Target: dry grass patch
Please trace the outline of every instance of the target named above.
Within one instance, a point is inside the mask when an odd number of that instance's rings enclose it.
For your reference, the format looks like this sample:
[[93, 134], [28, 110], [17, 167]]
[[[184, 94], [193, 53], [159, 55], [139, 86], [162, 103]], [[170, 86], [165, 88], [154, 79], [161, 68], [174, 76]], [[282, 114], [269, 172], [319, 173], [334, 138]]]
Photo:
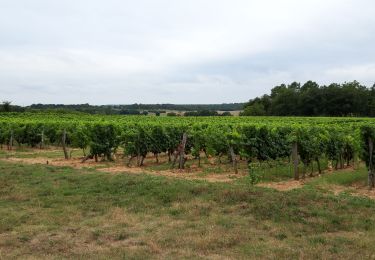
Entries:
[[[369, 258], [373, 252], [373, 245], [375, 241], [375, 202], [361, 197], [329, 193], [315, 187], [322, 184], [309, 181], [303, 188], [280, 192], [276, 190], [250, 186], [244, 182], [212, 182], [174, 178], [167, 178], [149, 174], [109, 174], [95, 170], [79, 169], [41, 165], [25, 165], [14, 162], [6, 163], [2, 161], [0, 165], [0, 215], [0, 252], [2, 258], [22, 258], [49, 259], [53, 258], [106, 259], [167, 259], [187, 258], [222, 259], [284, 259], [288, 258], [321, 259], [349, 258], [356, 254], [358, 258]], [[338, 181], [342, 184], [350, 181], [346, 175], [330, 175], [315, 180], [328, 180], [329, 186]], [[27, 198], [20, 195], [26, 194]]]

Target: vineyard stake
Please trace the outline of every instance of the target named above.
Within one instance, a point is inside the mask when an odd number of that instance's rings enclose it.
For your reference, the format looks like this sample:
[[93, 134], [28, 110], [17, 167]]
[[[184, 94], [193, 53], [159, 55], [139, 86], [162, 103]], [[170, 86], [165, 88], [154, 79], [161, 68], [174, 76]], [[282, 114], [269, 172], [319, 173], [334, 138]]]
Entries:
[[66, 129], [63, 130], [62, 141], [62, 145], [65, 159], [69, 159], [69, 157], [66, 146]]
[[181, 144], [181, 148], [179, 152], [180, 156], [179, 161], [179, 169], [183, 169], [184, 168], [185, 160], [184, 156], [185, 154], [185, 150], [187, 139], [187, 134], [185, 133], [184, 132]]
[[40, 149], [43, 149], [44, 147], [44, 128], [41, 133], [41, 142]]
[[295, 180], [299, 180], [299, 176], [298, 163], [299, 165], [298, 157], [298, 153], [297, 142], [293, 142], [292, 149], [292, 157], [294, 168], [294, 178]]
[[14, 132], [15, 131], [11, 130], [11, 135], [9, 145], [10, 148], [8, 149], [11, 150], [13, 149], [13, 144], [14, 140], [13, 142], [14, 136], [13, 138]]
[[369, 148], [369, 164], [368, 177], [368, 181], [369, 189], [371, 189], [375, 187], [375, 179], [373, 167], [373, 160], [372, 162], [373, 156], [373, 141], [371, 137], [370, 136], [368, 140]]
[[232, 163], [233, 169], [234, 167], [235, 174], [238, 174], [237, 161], [236, 156], [234, 152], [234, 150], [232, 146], [230, 146], [229, 150], [231, 157]]

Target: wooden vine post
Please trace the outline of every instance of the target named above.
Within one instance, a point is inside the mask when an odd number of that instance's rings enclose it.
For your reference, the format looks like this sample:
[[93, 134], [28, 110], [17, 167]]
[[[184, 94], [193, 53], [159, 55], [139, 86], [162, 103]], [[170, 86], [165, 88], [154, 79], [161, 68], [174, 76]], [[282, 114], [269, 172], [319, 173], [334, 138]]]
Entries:
[[369, 150], [369, 160], [368, 179], [369, 189], [371, 189], [375, 187], [375, 176], [373, 162], [373, 141], [371, 137], [370, 136], [368, 140]]
[[234, 167], [235, 174], [238, 174], [237, 160], [236, 156], [234, 152], [234, 150], [232, 146], [230, 146], [229, 150], [231, 158], [233, 169]]
[[178, 157], [179, 157], [179, 169], [183, 169], [184, 168], [185, 160], [184, 156], [185, 154], [185, 150], [187, 139], [187, 134], [185, 133], [183, 133], [182, 139], [180, 144], [178, 146], [175, 152], [174, 153], [174, 159], [172, 164], [172, 168], [174, 168], [176, 162]]
[[11, 130], [11, 134], [9, 144], [9, 149], [7, 150], [12, 150], [13, 149], [14, 137], [14, 132], [15, 131]]
[[298, 149], [297, 142], [293, 142], [292, 147], [292, 157], [294, 169], [294, 178], [295, 180], [299, 180], [299, 172], [298, 167], [299, 163], [298, 158]]
[[43, 139], [45, 139], [44, 136], [44, 128], [41, 133], [41, 140], [40, 149], [43, 149], [44, 147], [45, 140]]
[[141, 157], [140, 153], [140, 149], [138, 145], [137, 150], [137, 157], [136, 155], [137, 163], [137, 167], [140, 167], [141, 161], [140, 157]]
[[183, 133], [183, 135], [180, 149], [179, 154], [180, 158], [179, 156], [179, 169], [183, 169], [184, 168], [185, 160], [184, 155], [185, 157], [185, 150], [187, 139], [187, 134], [185, 133]]
[[63, 130], [62, 141], [62, 146], [64, 154], [65, 159], [69, 159], [69, 157], [66, 146], [66, 129]]

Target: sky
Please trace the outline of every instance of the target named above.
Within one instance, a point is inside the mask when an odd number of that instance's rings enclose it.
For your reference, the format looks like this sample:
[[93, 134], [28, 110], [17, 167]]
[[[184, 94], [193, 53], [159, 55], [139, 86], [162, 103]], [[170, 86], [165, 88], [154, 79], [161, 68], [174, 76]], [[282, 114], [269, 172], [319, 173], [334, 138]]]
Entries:
[[7, 100], [19, 105], [29, 105], [35, 103], [79, 104], [83, 103], [100, 104], [160, 103], [197, 104], [243, 102], [269, 92], [273, 87], [282, 83], [314, 81], [323, 84], [356, 80], [370, 88], [375, 82], [375, 1], [369, 0], [153, 0], [0, 0], [0, 100]]

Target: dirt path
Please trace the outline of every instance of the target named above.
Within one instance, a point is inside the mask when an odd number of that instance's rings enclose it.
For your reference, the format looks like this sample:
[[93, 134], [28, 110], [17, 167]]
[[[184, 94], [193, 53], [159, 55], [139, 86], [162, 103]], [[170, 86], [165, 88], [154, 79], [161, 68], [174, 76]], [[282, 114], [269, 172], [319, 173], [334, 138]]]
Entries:
[[332, 192], [336, 195], [338, 195], [343, 192], [349, 193], [349, 194], [353, 196], [366, 197], [370, 198], [375, 200], [375, 190], [368, 190], [368, 188], [363, 186], [359, 186], [353, 185], [349, 187], [342, 186], [338, 185], [330, 185], [329, 187]]
[[305, 181], [302, 181], [291, 180], [287, 181], [277, 182], [267, 183], [262, 183], [258, 184], [258, 186], [263, 187], [275, 189], [281, 191], [287, 191], [303, 187], [305, 183]]
[[[218, 174], [212, 173], [203, 175], [202, 172], [197, 169], [181, 170], [176, 169], [160, 170], [152, 170], [139, 167], [127, 167], [121, 162], [114, 163], [102, 162], [96, 162], [92, 160], [81, 163], [81, 158], [73, 158], [69, 160], [58, 158], [48, 158], [44, 157], [28, 158], [21, 158], [9, 157], [1, 159], [2, 160], [8, 162], [28, 164], [41, 164], [61, 167], [64, 166], [71, 167], [76, 169], [89, 168], [93, 168], [97, 171], [113, 174], [147, 174], [155, 176], [163, 176], [173, 178], [191, 180], [199, 180], [211, 182], [232, 182], [245, 176], [244, 174], [237, 174], [224, 173]], [[296, 180], [292, 180], [276, 182], [270, 182], [257, 184], [256, 186], [274, 189], [280, 191], [287, 191], [302, 188], [307, 183], [317, 178], [317, 176], [313, 177], [308, 177], [305, 179], [297, 181]], [[369, 191], [366, 187], [352, 186], [348, 187], [337, 185], [330, 185], [329, 188], [336, 196], [343, 192], [347, 192], [354, 196], [362, 196], [375, 199], [375, 190]], [[348, 171], [353, 169], [345, 169], [339, 171]], [[325, 174], [329, 174], [330, 171]]]
[[98, 167], [100, 165], [93, 165], [95, 164], [89, 162], [84, 164], [81, 163], [79, 159], [63, 160], [65, 159], [57, 159], [41, 157], [29, 158], [17, 158], [11, 157], [6, 159], [2, 159], [2, 160], [7, 161], [20, 163], [29, 164], [40, 164], [56, 166], [68, 166], [79, 169], [86, 167], [94, 166]]
[[[368, 186], [362, 186], [355, 184], [350, 185], [352, 186], [346, 186], [330, 184], [325, 187], [335, 195], [338, 195], [344, 192], [349, 194], [353, 196], [364, 197], [370, 198], [375, 200], [375, 190], [368, 190]], [[307, 183], [308, 183], [321, 176], [316, 176], [312, 177], [309, 177], [303, 180], [292, 180], [279, 182], [261, 183], [256, 186], [275, 189], [281, 191], [287, 191], [295, 189], [301, 188]], [[354, 169], [349, 167], [344, 169], [340, 170], [340, 172], [351, 171]], [[329, 171], [325, 174], [333, 173], [335, 171]]]
[[136, 167], [115, 166], [113, 167], [103, 168], [97, 169], [98, 171], [112, 173], [127, 173], [142, 174], [144, 173], [157, 176], [163, 176], [175, 178], [195, 180], [204, 180], [210, 182], [230, 182], [236, 179], [243, 177], [244, 176], [232, 174], [213, 174], [202, 176], [197, 176], [197, 173], [188, 173], [182, 170], [172, 170], [154, 171], [146, 170], [142, 168]]
[[66, 166], [71, 167], [76, 169], [89, 168], [95, 168], [97, 171], [115, 174], [127, 173], [128, 174], [147, 174], [157, 176], [163, 176], [183, 179], [198, 180], [204, 180], [210, 182], [230, 182], [236, 179], [243, 177], [242, 175], [228, 174], [208, 174], [203, 176], [199, 176], [200, 172], [187, 172], [183, 170], [169, 170], [157, 171], [149, 170], [139, 167], [128, 167], [124, 165], [103, 163], [102, 162], [86, 161], [85, 163], [81, 163], [81, 159], [77, 158], [73, 158], [69, 160], [59, 159], [55, 159], [39, 157], [33, 158], [18, 158], [10, 157], [12, 158], [2, 159], [3, 160], [9, 162], [29, 164], [39, 164], [57, 166]]
[[[267, 182], [258, 184], [258, 186], [263, 187], [275, 189], [281, 191], [287, 191], [295, 189], [302, 188], [305, 184], [324, 176], [325, 175], [335, 172], [334, 170], [330, 169], [329, 169], [325, 171], [324, 175], [321, 175], [307, 176], [303, 179], [302, 177], [300, 180], [291, 180], [276, 182]], [[351, 167], [346, 168], [338, 170], [341, 172], [349, 171], [351, 171], [354, 169]], [[338, 186], [344, 189], [347, 187], [340, 186]]]

